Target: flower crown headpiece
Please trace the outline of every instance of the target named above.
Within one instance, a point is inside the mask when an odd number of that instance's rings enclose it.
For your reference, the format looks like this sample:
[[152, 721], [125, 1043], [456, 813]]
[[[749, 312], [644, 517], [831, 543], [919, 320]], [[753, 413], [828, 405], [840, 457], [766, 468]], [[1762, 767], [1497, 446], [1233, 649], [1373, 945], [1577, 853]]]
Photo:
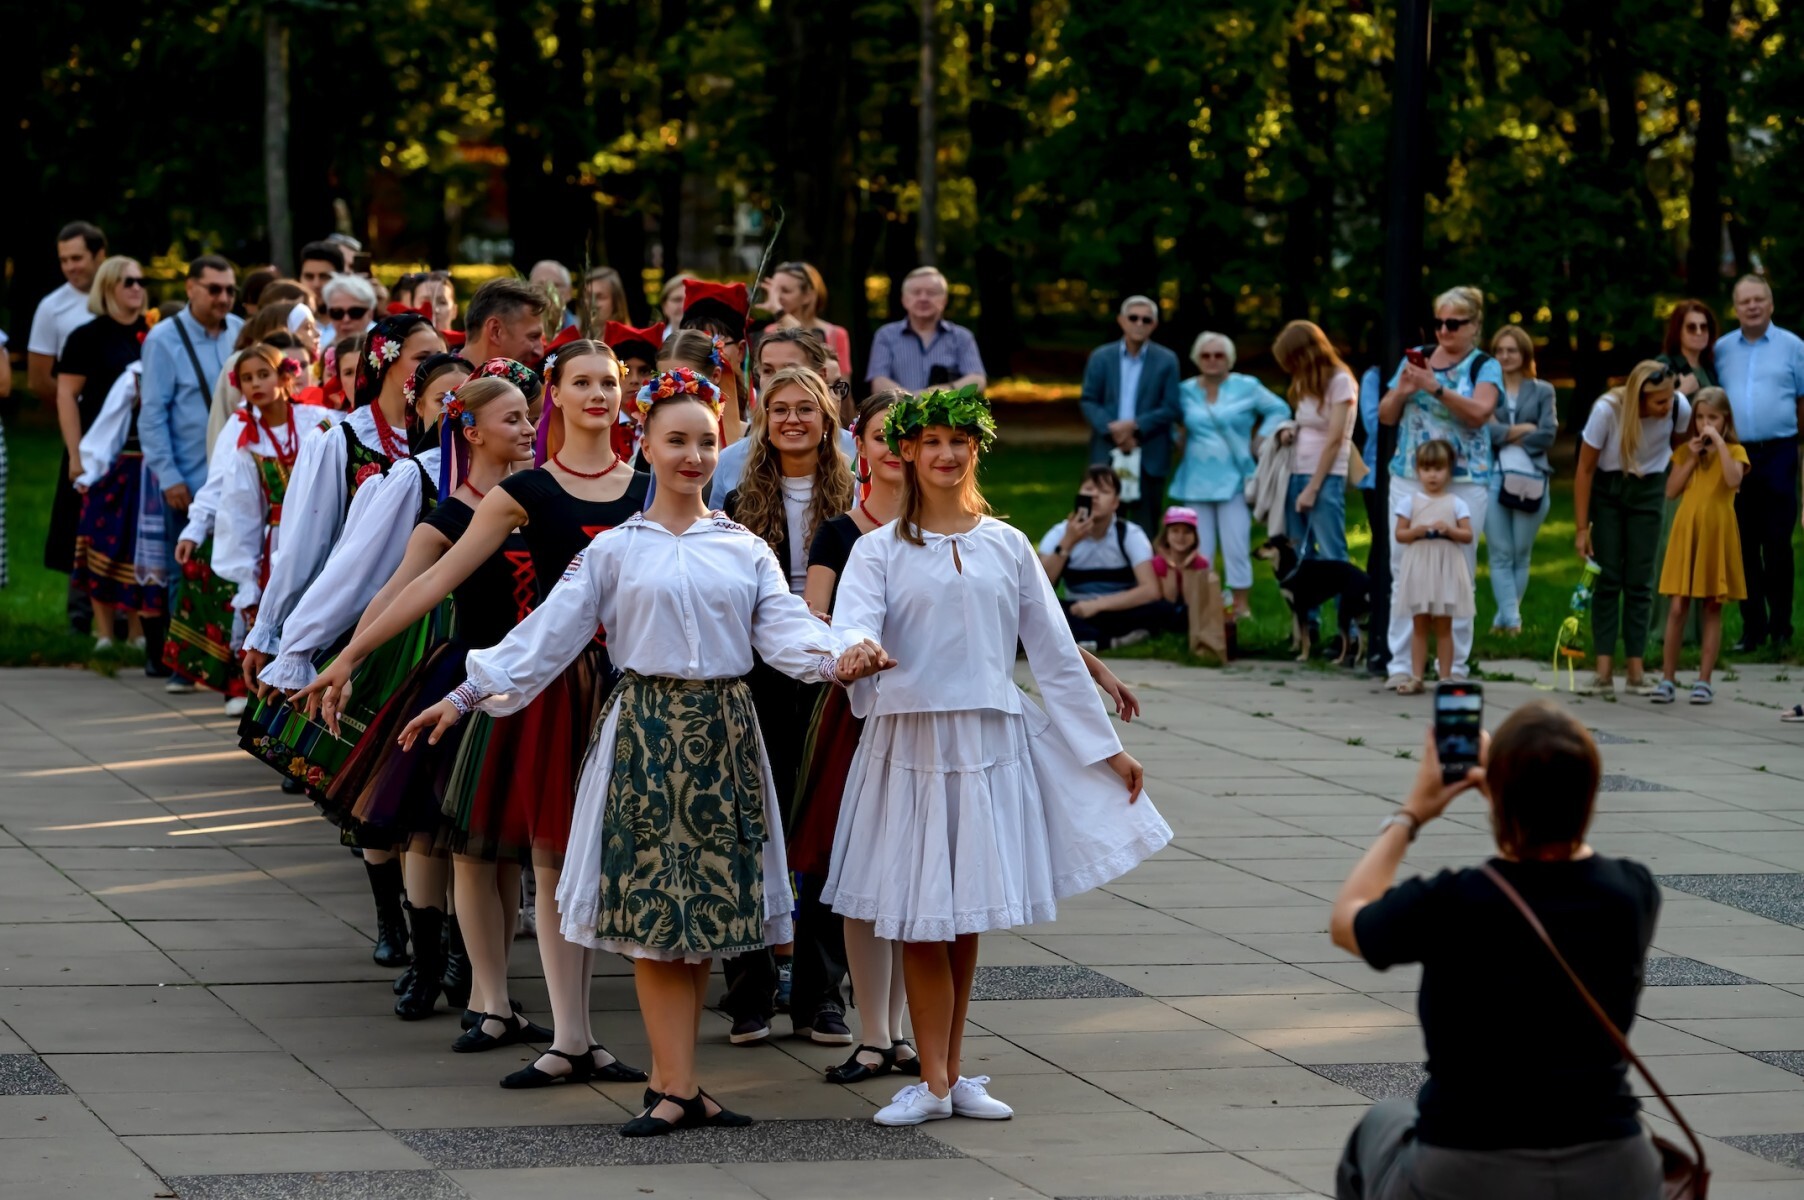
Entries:
[[885, 439], [893, 452], [900, 453], [900, 442], [918, 436], [928, 426], [943, 426], [963, 430], [976, 436], [981, 451], [988, 451], [995, 441], [997, 428], [988, 402], [979, 386], [971, 385], [954, 391], [933, 390], [914, 398], [898, 401], [889, 408], [883, 427]]
[[677, 367], [653, 377], [639, 391], [632, 401], [634, 409], [641, 416], [645, 415], [656, 402], [684, 395], [699, 397], [717, 415], [720, 403], [720, 390], [713, 382], [688, 367]]
[[366, 359], [371, 369], [382, 370], [384, 363], [391, 363], [399, 358], [402, 348], [400, 339], [377, 334], [370, 337], [366, 354]]
[[530, 368], [514, 360], [502, 357], [494, 357], [481, 364], [471, 376], [471, 380], [486, 378], [501, 378], [517, 387], [530, 403], [538, 395], [541, 385], [540, 375]]

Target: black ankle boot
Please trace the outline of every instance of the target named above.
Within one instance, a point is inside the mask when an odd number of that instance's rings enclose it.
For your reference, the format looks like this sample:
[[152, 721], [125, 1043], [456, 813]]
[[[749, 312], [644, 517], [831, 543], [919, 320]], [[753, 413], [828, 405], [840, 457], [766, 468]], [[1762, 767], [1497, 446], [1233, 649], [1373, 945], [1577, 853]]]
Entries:
[[405, 1020], [420, 1020], [432, 1015], [441, 991], [441, 980], [444, 970], [443, 931], [446, 915], [440, 908], [418, 907], [407, 904], [405, 910], [412, 934], [415, 956], [413, 979], [409, 987], [396, 1002], [394, 1008], [395, 1014]]
[[446, 931], [443, 988], [447, 1002], [453, 1008], [461, 1009], [467, 1006], [472, 989], [473, 971], [467, 952], [458, 917], [454, 913], [445, 920]]
[[404, 890], [401, 865], [398, 857], [374, 866], [366, 860], [365, 865], [375, 902], [379, 934], [371, 957], [377, 964], [390, 967], [406, 966], [413, 960], [408, 952], [407, 929], [402, 906]]

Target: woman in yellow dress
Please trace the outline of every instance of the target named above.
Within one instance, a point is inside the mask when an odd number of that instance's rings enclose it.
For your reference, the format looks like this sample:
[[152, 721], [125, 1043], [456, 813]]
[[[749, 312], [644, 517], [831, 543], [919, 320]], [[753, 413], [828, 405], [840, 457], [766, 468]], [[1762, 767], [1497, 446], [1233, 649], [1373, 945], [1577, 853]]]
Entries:
[[1672, 596], [1664, 639], [1663, 679], [1650, 699], [1655, 703], [1673, 703], [1676, 691], [1675, 676], [1687, 613], [1693, 598], [1703, 603], [1700, 674], [1689, 695], [1691, 704], [1710, 704], [1714, 697], [1710, 678], [1721, 648], [1723, 603], [1746, 598], [1739, 531], [1734, 506], [1735, 495], [1747, 469], [1749, 457], [1737, 438], [1728, 397], [1721, 387], [1702, 388], [1693, 401], [1693, 437], [1675, 452], [1667, 485], [1667, 497], [1682, 497], [1669, 538], [1659, 586], [1660, 594]]

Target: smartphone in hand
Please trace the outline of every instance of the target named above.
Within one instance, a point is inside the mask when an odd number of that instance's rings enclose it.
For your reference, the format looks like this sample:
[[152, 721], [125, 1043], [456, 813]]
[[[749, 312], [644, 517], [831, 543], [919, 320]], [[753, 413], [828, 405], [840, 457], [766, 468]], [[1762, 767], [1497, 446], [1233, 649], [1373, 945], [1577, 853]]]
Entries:
[[1093, 505], [1093, 496], [1081, 493], [1075, 496], [1073, 508], [1074, 513], [1086, 517], [1091, 516]]
[[1428, 363], [1426, 356], [1418, 349], [1413, 347], [1405, 350], [1405, 358], [1410, 364], [1419, 368], [1427, 369]]
[[1483, 729], [1483, 691], [1481, 683], [1467, 680], [1449, 680], [1438, 683], [1434, 703], [1434, 740], [1442, 768], [1443, 781], [1450, 784], [1463, 780], [1470, 769], [1478, 765]]

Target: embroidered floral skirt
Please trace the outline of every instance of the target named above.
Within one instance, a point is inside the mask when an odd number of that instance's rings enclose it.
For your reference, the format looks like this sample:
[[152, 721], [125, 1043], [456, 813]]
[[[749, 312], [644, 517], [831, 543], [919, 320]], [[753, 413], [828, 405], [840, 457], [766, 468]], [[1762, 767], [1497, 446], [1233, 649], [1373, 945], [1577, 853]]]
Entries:
[[154, 618], [165, 614], [167, 599], [164, 587], [138, 582], [136, 566], [141, 480], [143, 455], [130, 451], [122, 453], [109, 472], [91, 487], [83, 501], [77, 528], [72, 585], [97, 601], [117, 607], [120, 611]]
[[627, 674], [609, 701], [607, 721], [582, 774], [566, 866], [558, 891], [562, 931], [572, 941], [635, 957], [698, 963], [712, 956], [737, 954], [790, 939], [792, 899], [772, 783], [749, 689], [741, 679], [688, 680]]
[[210, 563], [214, 542], [210, 539], [195, 550], [188, 563], [177, 566], [178, 576], [171, 598], [170, 617], [163, 654], [164, 664], [181, 676], [210, 689], [231, 696], [245, 696], [247, 692], [233, 638], [236, 615], [231, 605], [238, 586], [213, 572]]

